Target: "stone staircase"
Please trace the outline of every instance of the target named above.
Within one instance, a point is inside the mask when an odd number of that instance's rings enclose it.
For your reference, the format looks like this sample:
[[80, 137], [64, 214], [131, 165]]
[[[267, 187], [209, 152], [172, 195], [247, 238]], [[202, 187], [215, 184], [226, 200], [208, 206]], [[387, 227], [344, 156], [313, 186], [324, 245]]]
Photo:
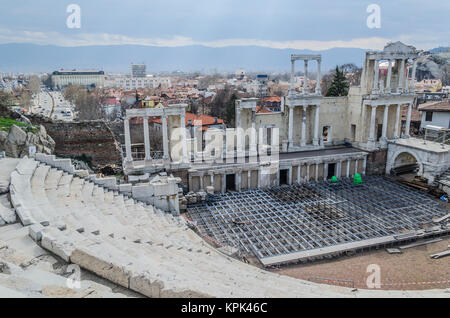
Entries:
[[166, 213], [151, 205], [143, 203], [82, 177], [55, 168], [28, 158], [22, 158], [11, 175], [10, 195], [12, 203], [22, 224], [27, 226], [29, 236], [37, 242], [39, 246], [57, 256], [115, 284], [149, 297], [222, 297], [226, 298], [261, 297], [401, 297], [415, 296], [428, 297], [450, 297], [448, 293], [441, 290], [427, 291], [353, 291], [347, 288], [316, 284], [265, 271], [226, 256], [208, 245], [189, 228], [183, 218]]

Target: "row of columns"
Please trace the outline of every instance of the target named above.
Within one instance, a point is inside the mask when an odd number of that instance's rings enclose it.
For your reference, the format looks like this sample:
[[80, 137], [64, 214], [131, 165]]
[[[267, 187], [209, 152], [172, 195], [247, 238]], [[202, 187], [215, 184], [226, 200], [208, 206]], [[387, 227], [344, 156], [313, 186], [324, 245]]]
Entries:
[[[311, 181], [310, 170], [311, 172], [311, 165], [315, 165], [314, 172], [314, 180], [319, 182], [319, 166], [321, 162], [315, 163], [308, 163], [290, 167], [290, 171], [288, 183], [291, 184], [294, 182], [292, 174], [292, 168], [297, 166], [296, 182], [298, 183]], [[329, 163], [330, 164], [336, 163], [336, 167], [335, 176], [342, 176], [342, 171], [345, 161], [346, 163], [346, 176], [347, 178], [359, 172], [358, 171], [359, 159], [351, 158], [347, 160], [341, 160], [337, 162], [323, 162], [324, 166], [323, 180], [326, 181], [327, 179]], [[367, 163], [367, 158], [365, 155], [362, 160], [363, 160], [363, 168], [361, 172], [362, 175], [366, 175], [365, 174]], [[351, 161], [355, 161], [354, 173], [352, 175], [350, 169]], [[302, 172], [302, 167], [306, 167], [306, 172], [304, 180], [301, 176]]]
[[[414, 59], [411, 77], [413, 80], [411, 87], [408, 81], [408, 73], [407, 68], [405, 71], [406, 64], [408, 59], [401, 59], [398, 82], [397, 93], [408, 92], [412, 90], [414, 91], [415, 80], [417, 67], [417, 61]], [[374, 71], [373, 94], [377, 94], [380, 90], [379, 79], [379, 64], [381, 60], [376, 59], [374, 62]], [[393, 59], [388, 59], [388, 72], [386, 80], [386, 88], [382, 87], [381, 90], [384, 93], [388, 93], [388, 94], [392, 93], [391, 86], [392, 71], [392, 67]]]
[[[348, 178], [359, 172], [358, 171], [359, 165], [359, 160], [363, 160], [363, 166], [361, 174], [365, 176], [367, 161], [367, 157], [365, 156], [362, 158], [350, 158], [346, 160], [340, 160], [337, 162], [321, 162], [299, 164], [295, 166], [289, 166], [288, 184], [294, 184], [293, 168], [297, 166], [297, 172], [295, 178], [295, 182], [299, 183], [311, 181], [311, 165], [315, 165], [314, 172], [314, 180], [319, 182], [319, 164], [324, 163], [324, 168], [323, 179], [327, 181], [328, 169], [329, 164], [336, 163], [336, 171], [335, 175], [341, 177], [343, 169], [346, 169], [346, 177]], [[214, 177], [220, 175], [221, 177], [221, 192], [226, 193], [226, 179], [227, 173], [225, 172], [216, 173], [212, 172], [205, 172], [197, 175], [189, 174], [189, 189], [192, 190], [192, 177], [195, 176], [199, 177], [199, 183], [200, 190], [204, 191], [205, 187], [204, 180], [205, 176], [209, 175], [210, 179], [209, 184], [214, 187], [215, 184]], [[240, 192], [243, 188], [242, 183], [243, 178], [247, 178], [247, 189], [251, 189], [252, 171], [257, 171], [256, 169], [242, 170], [240, 169], [234, 173], [235, 175], [235, 190]], [[301, 178], [302, 172], [302, 168], [306, 167], [306, 173], [305, 178]], [[353, 174], [350, 170], [351, 166], [351, 161], [355, 161]]]
[[[144, 141], [145, 155], [145, 160], [152, 160], [151, 153], [151, 148], [148, 122], [149, 118], [148, 116], [143, 116]], [[126, 145], [126, 161], [131, 162], [133, 161], [131, 147], [131, 140], [129, 118], [125, 118], [124, 121], [125, 147]], [[168, 161], [169, 157], [169, 144], [168, 137], [167, 116], [161, 116], [163, 139], [163, 159]], [[185, 129], [185, 122], [183, 114], [180, 118], [180, 125], [183, 129], [183, 140], [186, 141]], [[187, 146], [186, 142], [183, 142], [183, 156], [187, 157]]]
[[[209, 185], [214, 187], [215, 184], [214, 179], [215, 176], [221, 176], [221, 192], [224, 193], [226, 192], [226, 180], [227, 172], [206, 172], [200, 173], [195, 175], [189, 174], [189, 189], [191, 190], [193, 186], [192, 183], [192, 177], [199, 177], [199, 189], [203, 191], [205, 190], [204, 177], [209, 175], [210, 179]], [[240, 170], [234, 173], [235, 175], [235, 191], [242, 191], [242, 182], [243, 178], [247, 178], [247, 189], [252, 189], [251, 183], [252, 171], [258, 171], [254, 169], [248, 170]]]
[[[293, 55], [291, 58], [291, 73], [290, 84], [289, 93], [292, 94], [294, 93], [295, 71], [295, 61], [303, 59], [304, 61], [304, 75], [303, 90], [303, 94], [309, 94], [308, 89], [308, 64], [310, 59], [297, 58]], [[317, 82], [315, 90], [315, 94], [321, 95], [321, 59], [313, 58], [312, 59], [312, 60], [316, 60], [318, 64], [317, 69]]]
[[[294, 146], [294, 142], [293, 138], [294, 132], [294, 110], [295, 106], [289, 106], [289, 117], [288, 136], [288, 140], [290, 148]], [[313, 145], [318, 147], [319, 143], [319, 112], [320, 110], [319, 105], [315, 105], [314, 128]], [[308, 105], [303, 105], [303, 112], [301, 130], [301, 139], [300, 143], [301, 147], [306, 146], [306, 137], [307, 111]]]
[[[256, 155], [257, 151], [256, 132], [256, 108], [251, 108], [251, 131], [249, 141], [249, 155], [252, 156]], [[236, 111], [236, 128], [242, 128], [241, 123], [241, 116], [242, 108], [237, 106]]]
[[[401, 118], [400, 119], [401, 104], [393, 104], [389, 105], [371, 105], [371, 115], [369, 135], [368, 141], [374, 144], [375, 140], [375, 127], [376, 111], [377, 107], [384, 106], [383, 120], [382, 129], [382, 139], [386, 140], [387, 138], [388, 114], [390, 106], [395, 105], [397, 106], [396, 111], [396, 116], [394, 130], [394, 134], [393, 138], [396, 139], [400, 137], [399, 131], [399, 127]], [[406, 122], [405, 132], [405, 136], [409, 136], [411, 116], [412, 110], [412, 103], [408, 103], [408, 110]]]

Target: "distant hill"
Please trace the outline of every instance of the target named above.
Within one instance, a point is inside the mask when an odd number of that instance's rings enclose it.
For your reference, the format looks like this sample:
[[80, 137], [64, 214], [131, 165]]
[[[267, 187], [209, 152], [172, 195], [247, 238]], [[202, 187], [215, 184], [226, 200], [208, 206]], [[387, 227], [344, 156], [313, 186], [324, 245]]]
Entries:
[[[171, 47], [156, 47], [132, 45], [71, 47], [45, 46], [30, 44], [2, 44], [0, 48], [0, 72], [49, 72], [60, 69], [77, 69], [100, 68], [107, 72], [129, 72], [131, 62], [146, 62], [148, 73], [180, 71], [234, 71], [239, 68], [243, 68], [249, 71], [266, 72], [290, 70], [290, 54], [322, 54], [322, 68], [323, 72], [345, 63], [353, 63], [359, 66], [363, 64], [365, 50], [337, 48], [324, 51], [318, 51], [264, 48], [251, 46], [239, 47], [212, 48], [201, 46]], [[315, 64], [310, 67], [315, 70]], [[299, 70], [304, 66], [298, 65]]]
[[439, 47], [437, 48], [436, 48], [429, 50], [430, 53], [435, 54], [446, 52], [449, 52], [450, 51], [450, 47]]

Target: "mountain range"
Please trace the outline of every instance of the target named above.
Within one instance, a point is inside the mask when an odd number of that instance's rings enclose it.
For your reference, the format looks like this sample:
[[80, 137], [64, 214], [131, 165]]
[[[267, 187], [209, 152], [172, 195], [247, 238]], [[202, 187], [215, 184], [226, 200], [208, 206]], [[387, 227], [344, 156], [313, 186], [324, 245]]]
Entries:
[[[131, 63], [147, 63], [147, 73], [155, 73], [179, 71], [188, 72], [197, 71], [209, 73], [214, 72], [232, 72], [240, 68], [250, 71], [260, 72], [290, 71], [290, 54], [322, 54], [322, 72], [326, 72], [338, 65], [346, 63], [353, 63], [360, 67], [363, 63], [365, 50], [352, 48], [335, 48], [323, 51], [263, 48], [254, 46], [235, 46], [219, 48], [200, 46], [168, 47], [159, 47], [132, 45], [68, 47], [46, 46], [31, 44], [0, 44], [0, 72], [9, 73], [51, 72], [61, 69], [71, 70], [76, 69], [101, 69], [106, 72], [129, 73]], [[313, 64], [310, 69], [314, 71], [317, 67]], [[304, 65], [298, 65], [298, 70], [302, 69]]]

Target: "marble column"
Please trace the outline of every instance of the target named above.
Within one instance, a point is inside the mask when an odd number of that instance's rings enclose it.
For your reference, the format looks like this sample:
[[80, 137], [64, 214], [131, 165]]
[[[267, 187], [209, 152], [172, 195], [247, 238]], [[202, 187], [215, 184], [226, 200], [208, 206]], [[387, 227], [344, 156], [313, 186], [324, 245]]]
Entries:
[[294, 92], [294, 87], [295, 71], [295, 60], [291, 60], [291, 74], [290, 83], [289, 94], [293, 94]]
[[222, 187], [222, 191], [220, 192], [225, 193], [226, 191], [226, 173], [222, 173], [221, 176]]
[[312, 165], [308, 164], [307, 164], [306, 179], [307, 182], [311, 181], [310, 180], [310, 169], [311, 171], [310, 166]]
[[181, 113], [180, 118], [181, 137], [182, 147], [182, 162], [188, 162], [187, 149], [186, 131], [185, 124], [185, 115]]
[[202, 190], [204, 190], [204, 175], [203, 173], [199, 175], [200, 179], [200, 190], [204, 191]]
[[300, 183], [301, 181], [301, 164], [299, 164], [297, 168], [297, 183]]
[[412, 107], [412, 103], [409, 103], [408, 105], [408, 109], [406, 122], [405, 131], [405, 136], [408, 137], [410, 136], [410, 125], [411, 119]]
[[372, 92], [373, 94], [377, 94], [379, 90], [379, 60], [374, 60], [374, 77], [373, 88]]
[[409, 92], [409, 66], [408, 68], [409, 62], [408, 64], [408, 59], [406, 59], [405, 62], [405, 71], [404, 86], [404, 90], [405, 92]]
[[211, 173], [210, 176], [210, 186], [214, 187], [214, 173]]
[[369, 137], [368, 141], [372, 143], [376, 142], [375, 141], [375, 127], [376, 111], [376, 107], [375, 105], [371, 105], [372, 109], [371, 111], [371, 115], [370, 128]]
[[168, 160], [169, 158], [169, 153], [168, 136], [167, 119], [167, 115], [163, 115], [161, 118], [162, 125], [163, 141], [163, 153], [164, 151], [163, 158], [164, 160]]
[[319, 144], [319, 114], [320, 110], [319, 105], [315, 105], [315, 110], [314, 127], [314, 131], [313, 144], [314, 146], [318, 146]]
[[256, 156], [257, 154], [257, 150], [256, 131], [256, 110], [252, 109], [251, 125], [250, 140], [249, 152], [250, 152], [249, 156]]
[[401, 64], [399, 72], [399, 79], [397, 92], [400, 93], [404, 92], [403, 91], [403, 85], [405, 73], [405, 59], [401, 59]]
[[131, 150], [131, 140], [129, 122], [129, 118], [125, 118], [124, 121], [124, 128], [126, 152], [126, 161], [131, 162], [133, 161]]
[[145, 156], [145, 160], [151, 160], [151, 153], [150, 140], [149, 133], [148, 116], [144, 116], [143, 119], [144, 138]]
[[292, 185], [293, 181], [293, 168], [294, 167], [290, 166], [288, 172], [289, 176], [288, 174], [288, 184], [291, 185]]
[[340, 178], [342, 177], [342, 161], [339, 161], [336, 166], [337, 167], [336, 170], [337, 170], [336, 175], [339, 179]]
[[308, 60], [304, 60], [304, 79], [303, 94], [308, 94]]
[[392, 92], [391, 87], [392, 69], [392, 60], [389, 60], [388, 63], [388, 70], [386, 82], [386, 88], [385, 92], [388, 94], [390, 94]]
[[321, 60], [316, 61], [318, 62], [317, 80], [316, 89], [316, 94], [321, 95]]
[[387, 134], [388, 116], [389, 106], [385, 104], [384, 109], [383, 123], [382, 130], [382, 137], [383, 139], [387, 139]]
[[417, 64], [417, 60], [414, 60], [413, 65], [412, 73], [411, 78], [412, 78], [411, 87], [410, 91], [415, 92], [416, 76]]
[[358, 165], [359, 159], [356, 159], [355, 162], [355, 174], [358, 173]]
[[301, 147], [305, 147], [306, 145], [306, 126], [307, 122], [306, 119], [307, 109], [307, 105], [303, 105], [303, 115], [302, 119], [301, 134]]
[[323, 174], [324, 181], [328, 181], [327, 180], [329, 165], [328, 163], [324, 163], [324, 176]]
[[241, 191], [241, 181], [242, 173], [243, 172], [239, 171], [235, 174], [235, 190], [237, 191]]
[[251, 170], [248, 170], [247, 175], [247, 188], [250, 189], [251, 189]]
[[319, 164], [317, 162], [315, 165], [315, 181], [318, 181]]
[[347, 161], [346, 177], [349, 178], [350, 176], [350, 168], [351, 160], [350, 159], [348, 160]]
[[365, 175], [366, 174], [367, 160], [367, 156], [364, 156], [363, 163], [363, 168], [362, 175]]
[[241, 126], [241, 115], [242, 109], [239, 105], [237, 108], [236, 106], [236, 128], [242, 127]]
[[394, 131], [394, 139], [398, 139], [399, 137], [399, 131], [400, 119], [400, 115], [401, 105], [399, 104], [398, 103], [396, 111], [396, 115]]
[[294, 107], [290, 105], [289, 106], [289, 111], [288, 136], [289, 149], [290, 149], [294, 146], [293, 141], [293, 131], [294, 127], [293, 123], [294, 111]]

